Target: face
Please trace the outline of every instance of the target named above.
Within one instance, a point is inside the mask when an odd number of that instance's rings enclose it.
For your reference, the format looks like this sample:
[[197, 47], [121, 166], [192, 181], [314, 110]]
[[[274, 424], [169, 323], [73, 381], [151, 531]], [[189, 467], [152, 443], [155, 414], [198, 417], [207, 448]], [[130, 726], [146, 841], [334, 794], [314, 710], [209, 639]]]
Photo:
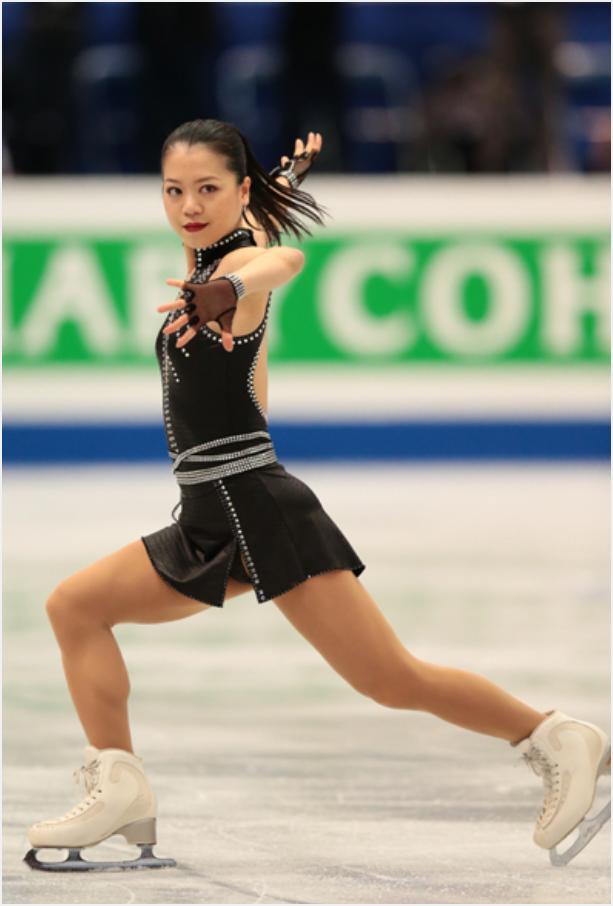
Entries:
[[[249, 203], [250, 177], [246, 176], [239, 186], [235, 174], [226, 168], [226, 159], [204, 144], [189, 145], [179, 142], [171, 148], [166, 155], [163, 166], [163, 183], [162, 187], [165, 211], [169, 222], [186, 246], [195, 249], [209, 245], [240, 226], [242, 218], [242, 208]], [[200, 224], [201, 228], [187, 229], [188, 224]]]

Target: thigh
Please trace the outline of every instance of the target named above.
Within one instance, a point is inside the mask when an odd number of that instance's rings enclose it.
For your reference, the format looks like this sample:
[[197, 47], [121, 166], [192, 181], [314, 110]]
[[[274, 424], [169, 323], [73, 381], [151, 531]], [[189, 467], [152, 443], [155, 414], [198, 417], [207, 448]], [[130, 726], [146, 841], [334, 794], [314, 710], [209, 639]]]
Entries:
[[386, 618], [364, 586], [351, 570], [334, 570], [311, 578], [275, 599], [275, 604], [296, 628], [353, 687], [367, 695], [375, 694], [378, 689], [385, 688], [399, 674], [406, 678], [408, 669], [420, 663], [405, 647]]
[[[59, 584], [50, 599], [57, 601], [60, 608], [70, 610], [71, 617], [100, 620], [110, 626], [120, 623], [154, 623], [178, 620], [206, 610], [210, 607], [180, 593], [162, 579], [151, 562], [143, 542], [139, 539], [79, 570]], [[252, 586], [229, 577], [227, 588], [226, 599], [251, 590]]]

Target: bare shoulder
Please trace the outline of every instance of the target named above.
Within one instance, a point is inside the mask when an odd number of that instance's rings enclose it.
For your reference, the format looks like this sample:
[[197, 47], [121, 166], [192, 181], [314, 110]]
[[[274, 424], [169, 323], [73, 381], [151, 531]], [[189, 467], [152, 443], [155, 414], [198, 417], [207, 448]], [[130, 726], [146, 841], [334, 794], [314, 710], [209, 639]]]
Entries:
[[240, 224], [242, 228], [250, 230], [252, 232], [256, 245], [263, 248], [267, 248], [269, 245], [268, 237], [265, 231], [254, 216], [252, 211], [248, 208], [249, 214], [249, 220], [243, 217]]

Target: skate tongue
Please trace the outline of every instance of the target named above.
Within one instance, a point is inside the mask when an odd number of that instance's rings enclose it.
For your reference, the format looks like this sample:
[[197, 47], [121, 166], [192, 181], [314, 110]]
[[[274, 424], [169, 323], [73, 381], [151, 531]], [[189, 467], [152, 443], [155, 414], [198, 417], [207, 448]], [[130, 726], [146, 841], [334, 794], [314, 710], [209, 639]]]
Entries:
[[515, 767], [522, 766], [528, 761], [527, 755], [533, 746], [529, 737], [528, 737], [515, 744], [516, 751], [519, 753], [519, 757], [515, 760]]
[[86, 767], [89, 764], [96, 758], [99, 753], [99, 749], [92, 745], [89, 744], [84, 747], [84, 763]]

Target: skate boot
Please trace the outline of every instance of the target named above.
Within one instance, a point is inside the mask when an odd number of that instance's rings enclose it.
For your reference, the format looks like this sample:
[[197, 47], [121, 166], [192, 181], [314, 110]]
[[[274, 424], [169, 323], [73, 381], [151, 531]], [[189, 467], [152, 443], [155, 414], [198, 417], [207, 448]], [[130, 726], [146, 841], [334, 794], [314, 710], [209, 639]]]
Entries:
[[[129, 752], [117, 748], [99, 749], [87, 744], [84, 751], [84, 764], [72, 774], [77, 783], [83, 778], [87, 796], [77, 805], [61, 817], [38, 822], [28, 829], [27, 836], [32, 847], [23, 859], [33, 869], [52, 871], [118, 870], [177, 866], [175, 860], [158, 858], [151, 850], [156, 841], [157, 799], [143, 771], [143, 759]], [[80, 850], [95, 845], [116, 834], [122, 834], [128, 843], [137, 844], [142, 850], [137, 859], [107, 862], [83, 860]], [[64, 861], [44, 862], [37, 859], [37, 849], [69, 849], [69, 855]]]
[[[552, 710], [527, 738], [510, 745], [517, 748], [535, 773], [544, 778], [545, 798], [532, 838], [536, 844], [549, 850], [551, 864], [558, 866], [565, 865], [580, 852], [610, 818], [611, 801], [595, 816], [585, 817], [594, 802], [599, 775], [611, 773], [611, 748], [609, 739], [603, 731], [593, 724], [573, 719], [559, 710]], [[558, 852], [555, 847], [578, 826], [578, 838], [563, 852]]]

